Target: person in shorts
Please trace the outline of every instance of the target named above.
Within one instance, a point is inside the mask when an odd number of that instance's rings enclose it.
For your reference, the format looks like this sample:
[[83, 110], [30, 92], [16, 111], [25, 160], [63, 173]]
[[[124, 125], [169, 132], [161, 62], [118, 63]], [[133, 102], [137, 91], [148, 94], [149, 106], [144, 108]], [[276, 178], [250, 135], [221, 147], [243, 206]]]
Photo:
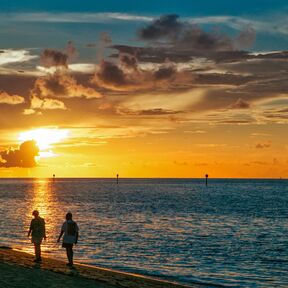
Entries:
[[67, 266], [73, 266], [73, 244], [77, 244], [78, 240], [78, 233], [79, 229], [77, 224], [76, 222], [72, 220], [72, 214], [73, 213], [69, 212], [66, 215], [66, 221], [63, 223], [60, 234], [58, 238], [57, 242], [60, 242], [61, 237], [63, 236], [63, 238], [62, 247], [66, 248], [67, 255], [68, 261]]
[[44, 219], [39, 216], [39, 212], [35, 209], [32, 214], [34, 217], [34, 219], [32, 219], [28, 233], [28, 237], [32, 236], [31, 241], [34, 245], [35, 254], [35, 258], [34, 262], [41, 262], [41, 246], [43, 238], [46, 240], [46, 234], [45, 223]]

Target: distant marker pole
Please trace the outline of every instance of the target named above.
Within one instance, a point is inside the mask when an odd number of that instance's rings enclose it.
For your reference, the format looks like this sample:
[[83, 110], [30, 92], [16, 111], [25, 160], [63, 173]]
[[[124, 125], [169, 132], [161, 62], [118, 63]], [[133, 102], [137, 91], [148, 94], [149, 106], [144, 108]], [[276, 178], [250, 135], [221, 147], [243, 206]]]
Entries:
[[117, 185], [119, 182], [119, 174], [117, 174]]
[[208, 184], [208, 179], [209, 175], [207, 174], [205, 175], [206, 181], [206, 188]]

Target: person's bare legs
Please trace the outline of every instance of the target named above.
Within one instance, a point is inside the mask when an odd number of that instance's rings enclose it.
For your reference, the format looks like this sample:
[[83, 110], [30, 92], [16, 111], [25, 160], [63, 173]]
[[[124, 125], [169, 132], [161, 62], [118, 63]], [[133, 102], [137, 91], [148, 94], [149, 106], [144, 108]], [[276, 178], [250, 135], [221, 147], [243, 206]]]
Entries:
[[73, 265], [73, 248], [71, 247], [66, 247], [66, 251], [68, 260], [69, 264], [68, 262], [69, 265]]
[[40, 245], [42, 244], [38, 243], [34, 243], [35, 256], [36, 260], [36, 261], [40, 261], [41, 259], [41, 247]]

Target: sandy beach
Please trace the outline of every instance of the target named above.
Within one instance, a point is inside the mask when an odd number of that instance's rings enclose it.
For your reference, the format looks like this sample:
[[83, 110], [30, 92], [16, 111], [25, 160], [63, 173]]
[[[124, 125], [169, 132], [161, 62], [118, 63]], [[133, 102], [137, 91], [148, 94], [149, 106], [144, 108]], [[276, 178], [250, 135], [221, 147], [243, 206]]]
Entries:
[[35, 263], [33, 255], [6, 247], [0, 248], [0, 287], [45, 287], [88, 287], [110, 288], [123, 287], [139, 288], [158, 287], [180, 288], [195, 287], [209, 287], [205, 285], [199, 285], [187, 286], [143, 276], [129, 273], [125, 273], [109, 269], [79, 264], [75, 264], [73, 268], [67, 267], [64, 261], [57, 260], [44, 257], [41, 264]]
[[0, 262], [0, 286], [5, 288], [12, 287], [29, 287], [33, 288], [40, 287], [86, 287], [88, 288], [93, 287], [106, 288], [113, 287], [117, 287], [111, 285], [105, 284], [88, 279], [77, 277], [71, 277], [67, 275], [56, 274], [53, 272], [35, 268], [36, 269], [31, 269], [27, 267], [24, 267]]

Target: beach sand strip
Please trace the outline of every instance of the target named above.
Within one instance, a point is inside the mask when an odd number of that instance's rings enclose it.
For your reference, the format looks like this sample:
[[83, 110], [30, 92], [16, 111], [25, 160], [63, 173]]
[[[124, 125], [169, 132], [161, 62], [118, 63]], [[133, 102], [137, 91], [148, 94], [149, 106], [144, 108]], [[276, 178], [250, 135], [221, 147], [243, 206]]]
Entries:
[[[76, 263], [73, 268], [67, 267], [64, 261], [43, 257], [42, 258], [42, 263], [33, 263], [34, 256], [28, 253], [4, 247], [0, 248], [0, 286], [3, 287], [39, 287], [30, 285], [29, 284], [30, 278], [34, 275], [36, 279], [33, 283], [37, 283], [37, 275], [39, 279], [44, 278], [40, 281], [41, 287], [88, 287], [110, 288], [114, 287], [137, 288], [187, 288], [189, 287], [198, 288], [213, 287], [201, 284], [187, 285], [183, 285], [171, 282], [134, 274], [122, 272], [105, 268]], [[22, 280], [21, 285], [9, 286], [9, 273]], [[64, 286], [65, 281], [71, 284]], [[56, 282], [62, 281], [60, 286]], [[25, 286], [25, 281], [28, 281], [27, 286]], [[49, 281], [44, 286], [45, 281]], [[13, 273], [10, 272], [14, 269]]]

